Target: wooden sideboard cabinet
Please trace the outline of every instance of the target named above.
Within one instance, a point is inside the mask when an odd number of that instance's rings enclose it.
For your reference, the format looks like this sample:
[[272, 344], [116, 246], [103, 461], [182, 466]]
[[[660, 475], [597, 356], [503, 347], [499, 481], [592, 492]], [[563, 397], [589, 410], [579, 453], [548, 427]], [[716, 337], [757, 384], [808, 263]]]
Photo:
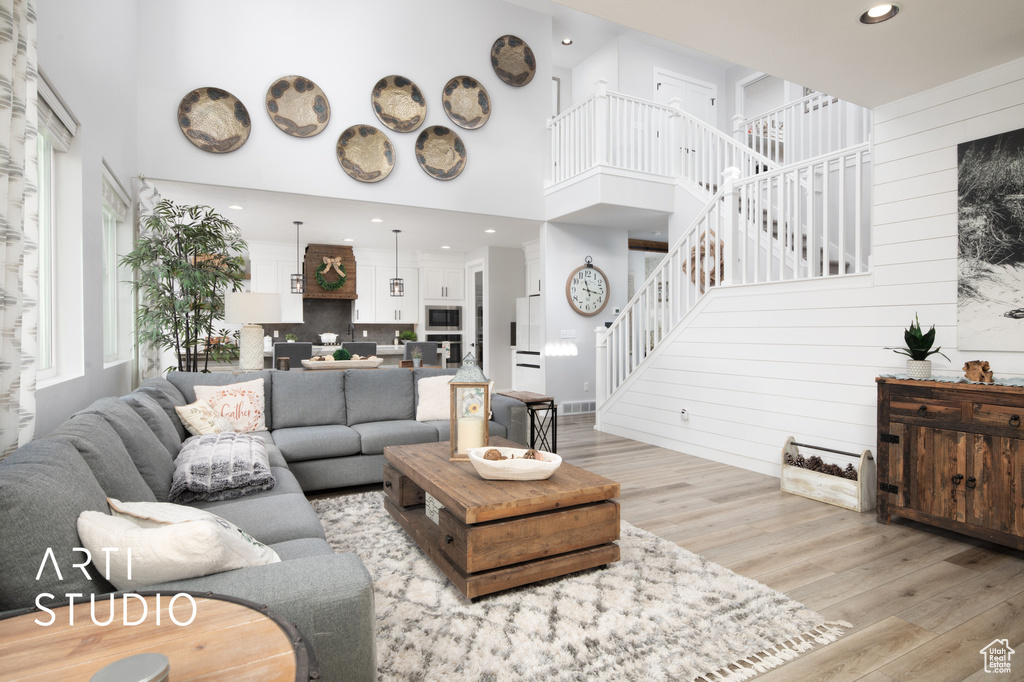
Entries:
[[1024, 416], [1024, 388], [1019, 387], [878, 378], [877, 383], [878, 456], [877, 461], [878, 491], [877, 520], [887, 524], [892, 516], [903, 517], [1024, 550], [1024, 428], [1020, 422]]

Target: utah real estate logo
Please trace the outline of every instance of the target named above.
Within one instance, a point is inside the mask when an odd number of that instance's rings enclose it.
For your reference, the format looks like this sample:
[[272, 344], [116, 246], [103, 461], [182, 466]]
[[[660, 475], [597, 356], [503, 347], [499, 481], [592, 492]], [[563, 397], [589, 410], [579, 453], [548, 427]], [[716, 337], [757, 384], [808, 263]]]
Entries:
[[984, 668], [985, 673], [1007, 674], [1011, 672], [1011, 664], [1010, 660], [1015, 651], [1010, 647], [1007, 639], [996, 639], [979, 651], [984, 657], [985, 661]]

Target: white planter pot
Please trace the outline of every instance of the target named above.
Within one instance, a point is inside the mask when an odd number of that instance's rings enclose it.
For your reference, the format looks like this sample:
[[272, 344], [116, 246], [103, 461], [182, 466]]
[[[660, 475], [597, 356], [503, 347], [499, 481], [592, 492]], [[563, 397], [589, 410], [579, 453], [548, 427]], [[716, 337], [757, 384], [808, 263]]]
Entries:
[[421, 365], [422, 359], [420, 358], [412, 358], [413, 367], [420, 367]]
[[910, 379], [927, 379], [931, 378], [931, 360], [923, 360], [923, 361], [908, 359], [906, 363], [906, 372]]

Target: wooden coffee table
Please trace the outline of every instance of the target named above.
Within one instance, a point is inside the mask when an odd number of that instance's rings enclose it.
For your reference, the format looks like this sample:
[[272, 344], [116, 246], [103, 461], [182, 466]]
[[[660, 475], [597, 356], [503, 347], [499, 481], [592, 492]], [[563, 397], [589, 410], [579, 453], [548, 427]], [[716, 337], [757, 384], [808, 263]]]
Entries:
[[[618, 561], [620, 520], [618, 504], [611, 499], [619, 494], [619, 483], [564, 462], [549, 479], [538, 481], [490, 481], [482, 479], [469, 462], [449, 462], [450, 444], [443, 442], [385, 447], [384, 481], [385, 508], [465, 596], [471, 598]], [[503, 438], [490, 438], [491, 446], [522, 447]]]

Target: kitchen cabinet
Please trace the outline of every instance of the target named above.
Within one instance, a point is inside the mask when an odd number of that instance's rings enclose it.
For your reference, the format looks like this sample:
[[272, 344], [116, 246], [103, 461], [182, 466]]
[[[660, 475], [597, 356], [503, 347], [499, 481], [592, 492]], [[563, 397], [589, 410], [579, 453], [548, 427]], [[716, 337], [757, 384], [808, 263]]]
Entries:
[[461, 300], [465, 298], [465, 268], [438, 267], [420, 267], [421, 289], [424, 300]]
[[527, 296], [537, 295], [541, 294], [542, 276], [541, 263], [539, 259], [531, 259], [526, 262], [526, 274]]
[[404, 280], [404, 297], [391, 297], [390, 292], [390, 281], [395, 275], [395, 269], [381, 266], [376, 268], [374, 279], [376, 283], [374, 290], [375, 302], [375, 323], [397, 322], [403, 324], [419, 324], [419, 273], [417, 268], [399, 268], [398, 272], [400, 277]]
[[280, 295], [281, 301], [281, 323], [303, 323], [303, 295], [291, 293], [291, 276], [294, 272], [296, 265], [294, 260], [259, 260], [252, 258], [250, 264], [251, 272], [250, 291], [258, 293], [275, 293]]
[[372, 323], [376, 321], [376, 314], [375, 307], [376, 297], [375, 293], [377, 284], [376, 277], [376, 266], [358, 265], [359, 276], [356, 281], [356, 291], [357, 297], [354, 302], [353, 313], [353, 322], [359, 324]]
[[1024, 387], [903, 380], [880, 378], [878, 382], [878, 521], [886, 523], [895, 515], [1024, 550], [1024, 433], [1020, 422], [1024, 414]]

